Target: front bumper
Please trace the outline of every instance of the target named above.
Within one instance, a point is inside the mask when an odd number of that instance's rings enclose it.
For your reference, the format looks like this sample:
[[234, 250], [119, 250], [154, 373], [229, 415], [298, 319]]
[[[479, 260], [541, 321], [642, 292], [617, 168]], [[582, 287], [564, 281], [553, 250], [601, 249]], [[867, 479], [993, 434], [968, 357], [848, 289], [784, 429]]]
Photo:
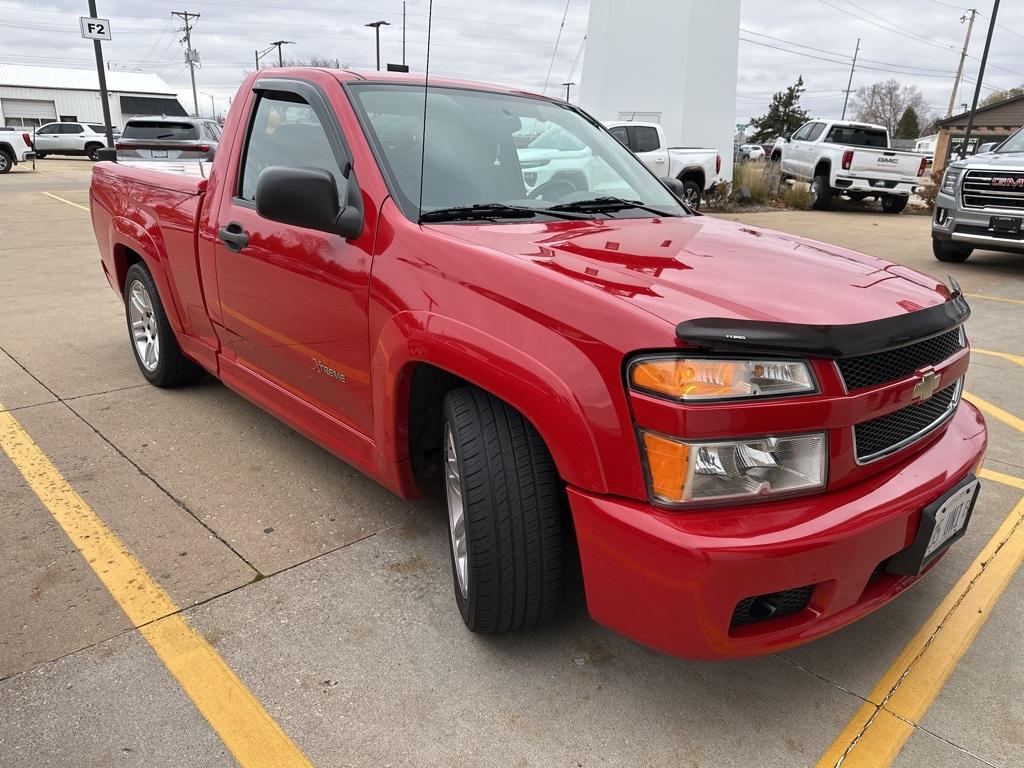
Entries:
[[1013, 235], [996, 233], [989, 228], [992, 216], [1024, 216], [1020, 210], [966, 209], [958, 207], [957, 201], [953, 196], [941, 193], [936, 197], [935, 208], [932, 218], [932, 238], [941, 241], [952, 241], [972, 246], [978, 249], [1024, 253], [1024, 232]]
[[[875, 573], [880, 563], [912, 544], [923, 508], [980, 466], [988, 440], [983, 418], [971, 404], [963, 401], [941, 437], [911, 458], [857, 484], [817, 496], [697, 512], [668, 512], [641, 502], [599, 496], [570, 488], [569, 497], [578, 539], [589, 611], [595, 620], [628, 637], [669, 654], [690, 658], [727, 659], [778, 651], [830, 633], [887, 603], [921, 577]], [[737, 603], [752, 596], [795, 589], [813, 584], [809, 605], [793, 615], [735, 627], [730, 626]]]

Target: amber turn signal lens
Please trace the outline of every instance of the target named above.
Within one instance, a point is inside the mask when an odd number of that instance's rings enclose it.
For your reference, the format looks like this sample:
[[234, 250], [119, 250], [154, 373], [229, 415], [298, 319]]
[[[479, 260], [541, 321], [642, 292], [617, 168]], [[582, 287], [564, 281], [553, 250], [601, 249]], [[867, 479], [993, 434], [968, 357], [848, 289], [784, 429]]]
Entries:
[[689, 448], [687, 444], [665, 438], [653, 433], [645, 432], [643, 438], [652, 490], [655, 496], [665, 501], [676, 502], [683, 502], [689, 459]]
[[736, 360], [709, 358], [666, 357], [641, 359], [634, 362], [629, 369], [630, 388], [682, 401], [694, 401], [814, 393], [815, 385], [808, 363], [801, 361], [775, 360]]

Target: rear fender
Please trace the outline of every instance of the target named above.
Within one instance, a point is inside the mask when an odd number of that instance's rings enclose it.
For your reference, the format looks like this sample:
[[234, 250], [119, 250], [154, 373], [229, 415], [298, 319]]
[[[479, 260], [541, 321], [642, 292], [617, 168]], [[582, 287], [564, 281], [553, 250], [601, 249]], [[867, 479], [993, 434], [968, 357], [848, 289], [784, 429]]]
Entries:
[[375, 435], [379, 452], [384, 460], [408, 463], [409, 419], [408, 409], [412, 373], [417, 363], [426, 363], [451, 373], [493, 394], [521, 412], [540, 433], [551, 453], [562, 479], [568, 483], [600, 492], [607, 486], [594, 435], [582, 406], [569, 385], [548, 367], [500, 339], [453, 319], [426, 312], [412, 311], [397, 314], [382, 328], [373, 357], [371, 377]]

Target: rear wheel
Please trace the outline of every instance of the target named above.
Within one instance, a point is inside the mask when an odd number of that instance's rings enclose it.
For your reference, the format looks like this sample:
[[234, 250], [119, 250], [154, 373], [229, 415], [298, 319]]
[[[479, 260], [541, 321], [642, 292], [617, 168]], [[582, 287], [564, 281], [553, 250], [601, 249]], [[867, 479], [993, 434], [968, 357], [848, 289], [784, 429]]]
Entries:
[[196, 380], [203, 373], [200, 367], [185, 357], [178, 344], [163, 307], [151, 274], [144, 264], [137, 263], [128, 268], [124, 289], [127, 324], [133, 352], [140, 371], [147, 381], [157, 387], [171, 387]]
[[501, 633], [539, 625], [554, 615], [562, 594], [562, 491], [552, 459], [540, 435], [520, 413], [502, 401], [473, 386], [450, 391], [444, 401], [443, 447], [449, 526], [449, 548], [456, 601], [467, 628], [477, 633]]
[[42, 159], [46, 157], [46, 153], [42, 152], [37, 152], [36, 155], [36, 159]]
[[832, 191], [829, 185], [828, 177], [820, 175], [814, 177], [810, 186], [812, 198], [812, 207], [817, 210], [826, 210], [831, 206], [832, 196]]
[[89, 160], [95, 162], [99, 160], [98, 154], [99, 150], [103, 148], [103, 145], [99, 144], [91, 144], [85, 147], [86, 154]]
[[950, 263], [960, 263], [966, 261], [973, 252], [973, 248], [950, 242], [937, 240], [933, 238], [932, 243], [934, 257], [940, 261]]
[[701, 202], [701, 195], [702, 191], [700, 186], [695, 181], [689, 180], [683, 180], [683, 200], [688, 206], [694, 210], [698, 210]]
[[909, 196], [896, 196], [890, 195], [881, 198], [882, 208], [883, 212], [893, 214], [897, 214], [903, 211], [906, 207], [909, 200]]
[[0, 174], [4, 174], [9, 173], [14, 164], [13, 157], [5, 151], [0, 150]]

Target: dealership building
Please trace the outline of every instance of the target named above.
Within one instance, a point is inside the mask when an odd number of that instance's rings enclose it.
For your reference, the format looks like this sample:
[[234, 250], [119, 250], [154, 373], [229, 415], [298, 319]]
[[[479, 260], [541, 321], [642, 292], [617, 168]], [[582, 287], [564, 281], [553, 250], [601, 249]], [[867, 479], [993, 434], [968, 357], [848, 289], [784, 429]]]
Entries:
[[[103, 117], [97, 71], [91, 70], [0, 64], [0, 125], [11, 127], [35, 127], [55, 121], [102, 123]], [[144, 115], [186, 116], [187, 112], [178, 100], [177, 93], [157, 75], [145, 73], [108, 71], [106, 76], [112, 125], [122, 126], [129, 117]]]

